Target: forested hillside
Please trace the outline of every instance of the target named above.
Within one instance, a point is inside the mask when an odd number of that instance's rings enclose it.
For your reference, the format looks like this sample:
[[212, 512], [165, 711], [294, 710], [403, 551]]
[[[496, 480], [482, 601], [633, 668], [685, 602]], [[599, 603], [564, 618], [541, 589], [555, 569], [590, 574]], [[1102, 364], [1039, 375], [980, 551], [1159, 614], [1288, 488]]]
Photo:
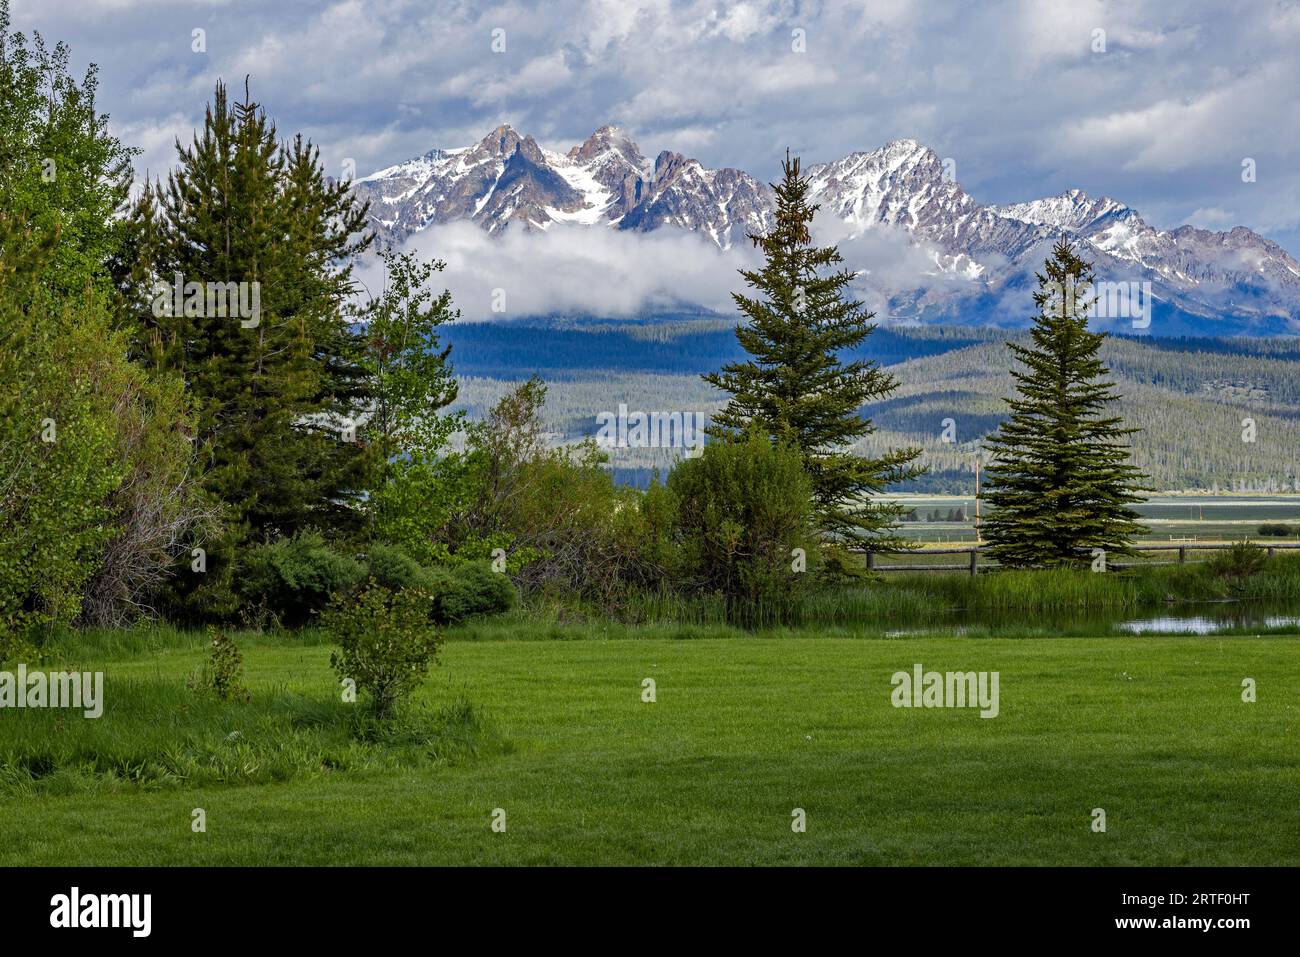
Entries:
[[[1300, 341], [1289, 339], [1164, 339], [1110, 338], [1102, 350], [1123, 396], [1118, 413], [1141, 431], [1134, 444], [1135, 461], [1160, 489], [1296, 491], [1297, 457], [1300, 446]], [[668, 316], [659, 320], [625, 323], [579, 320], [451, 326], [452, 362], [462, 381], [461, 402], [473, 418], [516, 382], [537, 371], [551, 383], [545, 420], [555, 442], [596, 434], [598, 413], [617, 409], [712, 414], [721, 399], [698, 374], [736, 356], [732, 320]], [[979, 329], [880, 327], [868, 340], [862, 354], [890, 367], [900, 386], [892, 398], [866, 410], [880, 429], [866, 446], [872, 452], [902, 445], [921, 445], [931, 473], [906, 487], [916, 491], [969, 491], [978, 442], [1000, 422], [1011, 381], [1004, 332]], [[620, 479], [641, 485], [655, 469], [663, 470], [682, 453], [676, 449], [613, 449], [611, 458]]]

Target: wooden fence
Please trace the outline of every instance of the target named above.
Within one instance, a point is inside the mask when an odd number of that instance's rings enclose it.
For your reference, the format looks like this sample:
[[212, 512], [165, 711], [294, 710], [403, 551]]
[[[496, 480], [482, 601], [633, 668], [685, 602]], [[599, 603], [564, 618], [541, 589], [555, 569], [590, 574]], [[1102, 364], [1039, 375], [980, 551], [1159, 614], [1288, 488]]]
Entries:
[[[891, 552], [882, 554], [927, 556], [934, 555], [961, 554], [970, 555], [967, 563], [923, 564], [883, 564], [876, 561], [877, 553], [864, 551], [867, 568], [879, 572], [893, 572], [966, 571], [973, 576], [999, 567], [998, 563], [990, 560], [980, 563], [979, 556], [988, 546], [971, 546], [965, 547], [918, 549], [914, 552]], [[1136, 544], [1131, 546], [1133, 551], [1144, 552], [1178, 551], [1177, 560], [1154, 561], [1150, 560], [1122, 562], [1107, 562], [1106, 569], [1117, 569], [1186, 563], [1188, 551], [1206, 551], [1223, 550], [1231, 547], [1231, 543], [1188, 543], [1184, 544]], [[1276, 550], [1300, 549], [1300, 543], [1276, 543], [1259, 546], [1265, 548], [1268, 556], [1272, 557]]]

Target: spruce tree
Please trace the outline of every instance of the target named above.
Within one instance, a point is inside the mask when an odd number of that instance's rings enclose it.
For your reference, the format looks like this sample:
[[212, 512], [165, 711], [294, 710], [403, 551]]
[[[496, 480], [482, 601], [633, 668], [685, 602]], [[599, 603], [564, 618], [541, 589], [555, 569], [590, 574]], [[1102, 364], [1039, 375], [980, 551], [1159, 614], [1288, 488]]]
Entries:
[[871, 421], [860, 414], [863, 405], [889, 397], [898, 383], [869, 359], [841, 360], [840, 353], [860, 347], [874, 328], [874, 314], [847, 293], [854, 272], [836, 267], [844, 261], [835, 246], [815, 248], [809, 227], [819, 206], [808, 202], [809, 182], [800, 172], [800, 162], [786, 155], [782, 182], [772, 185], [776, 197], [775, 224], [766, 234], [747, 237], [765, 254], [763, 269], [739, 271], [756, 296], [732, 295], [747, 321], [736, 327], [736, 338], [750, 357], [703, 378], [731, 395], [729, 401], [709, 426], [710, 435], [735, 440], [754, 422], [774, 439], [787, 440], [798, 449], [812, 483], [814, 515], [821, 531], [842, 542], [885, 550], [905, 545], [891, 530], [901, 510], [895, 505], [871, 501], [889, 485], [921, 473], [913, 463], [920, 450], [912, 448], [894, 450], [874, 459], [854, 454], [851, 446], [876, 431]]
[[1119, 397], [1098, 354], [1106, 335], [1086, 328], [1095, 279], [1091, 264], [1081, 259], [1067, 239], [1056, 244], [1038, 280], [1034, 301], [1038, 310], [1027, 345], [1007, 344], [1024, 369], [1012, 369], [1018, 395], [1007, 399], [1012, 414], [985, 443], [993, 455], [983, 498], [994, 508], [982, 526], [992, 555], [1002, 564], [1018, 567], [1058, 567], [1090, 562], [1092, 549], [1131, 555], [1130, 539], [1146, 531], [1130, 504], [1144, 500], [1143, 474], [1131, 464], [1128, 438], [1139, 430], [1124, 428], [1119, 417], [1105, 414], [1106, 405]]
[[[198, 415], [194, 439], [201, 452], [204, 488], [223, 507], [227, 529], [223, 540], [205, 543], [210, 567], [200, 577], [183, 572], [179, 584], [203, 592], [184, 602], [200, 615], [234, 610], [229, 576], [244, 545], [313, 528], [335, 535], [359, 528], [372, 457], [356, 439], [355, 425], [368, 403], [361, 334], [352, 324], [348, 303], [352, 282], [348, 260], [372, 240], [362, 232], [366, 210], [352, 202], [346, 185], [325, 179], [316, 150], [299, 138], [282, 145], [264, 111], [246, 95], [243, 103], [232, 103], [221, 83], [190, 146], [177, 145], [179, 159], [165, 187], [150, 184], [138, 207], [132, 238], [150, 268], [131, 272], [134, 282], [146, 277], [151, 289], [136, 294], [145, 304], [143, 347], [151, 363], [183, 372]], [[258, 291], [260, 310], [256, 317], [208, 306], [178, 308], [162, 285], [180, 282], [205, 288], [241, 282]]]

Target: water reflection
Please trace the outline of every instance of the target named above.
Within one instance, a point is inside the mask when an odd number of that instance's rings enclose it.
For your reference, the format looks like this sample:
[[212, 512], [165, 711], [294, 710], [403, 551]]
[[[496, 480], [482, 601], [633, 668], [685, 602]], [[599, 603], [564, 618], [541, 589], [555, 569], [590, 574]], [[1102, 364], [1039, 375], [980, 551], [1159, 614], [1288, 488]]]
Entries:
[[1136, 634], [1182, 634], [1205, 635], [1232, 629], [1271, 629], [1293, 627], [1300, 624], [1300, 617], [1290, 616], [1263, 616], [1237, 613], [1220, 617], [1208, 617], [1201, 615], [1181, 617], [1171, 615], [1121, 622], [1116, 627], [1121, 631]]
[[1108, 612], [1097, 608], [1027, 612], [1011, 609], [992, 611], [956, 611], [934, 614], [926, 622], [908, 621], [897, 622], [904, 627], [884, 630], [884, 638], [900, 638], [941, 632], [958, 636], [975, 636], [1000, 633], [1015, 634], [1092, 636], [1101, 635], [1206, 635], [1229, 631], [1250, 633], [1271, 630], [1300, 631], [1300, 609], [1293, 603], [1222, 602], [1120, 609]]

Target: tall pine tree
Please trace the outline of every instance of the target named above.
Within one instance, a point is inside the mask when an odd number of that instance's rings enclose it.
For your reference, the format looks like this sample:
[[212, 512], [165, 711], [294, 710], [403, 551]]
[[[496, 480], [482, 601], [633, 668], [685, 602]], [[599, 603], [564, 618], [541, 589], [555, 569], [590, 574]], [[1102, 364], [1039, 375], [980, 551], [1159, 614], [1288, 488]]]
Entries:
[[984, 497], [994, 508], [984, 525], [990, 553], [1002, 564], [1018, 567], [1061, 567], [1090, 561], [1092, 549], [1131, 555], [1130, 538], [1145, 531], [1131, 505], [1144, 499], [1143, 475], [1131, 462], [1128, 438], [1138, 430], [1123, 427], [1121, 418], [1104, 414], [1106, 405], [1118, 397], [1098, 352], [1106, 334], [1087, 329], [1087, 314], [1093, 300], [1094, 273], [1066, 239], [1055, 245], [1033, 299], [1038, 310], [1028, 344], [1007, 343], [1024, 369], [1012, 371], [1018, 395], [1007, 399], [1012, 415], [985, 444], [992, 454]]
[[[366, 209], [352, 202], [347, 185], [324, 178], [317, 151], [299, 138], [281, 145], [272, 122], [252, 99], [232, 104], [220, 82], [200, 130], [188, 148], [177, 142], [178, 162], [166, 186], [150, 185], [137, 209], [134, 238], [148, 269], [133, 271], [134, 280], [148, 279], [144, 348], [152, 363], [181, 371], [198, 412], [195, 440], [202, 452], [204, 488], [224, 508], [227, 531], [222, 541], [206, 543], [209, 567], [202, 575], [181, 575], [181, 591], [199, 591], [184, 603], [199, 614], [233, 611], [230, 574], [243, 546], [312, 527], [334, 535], [361, 525], [360, 503], [373, 458], [356, 439], [354, 423], [368, 403], [361, 334], [350, 321], [351, 267], [344, 264], [373, 239], [363, 231]], [[207, 295], [220, 287], [232, 291], [232, 284], [247, 284], [247, 306], [256, 287], [260, 309], [254, 318]], [[176, 302], [161, 284], [182, 284], [183, 302]]]
[[904, 542], [891, 532], [900, 509], [871, 499], [891, 484], [914, 476], [923, 471], [913, 464], [920, 450], [912, 448], [893, 450], [876, 459], [853, 454], [852, 445], [876, 431], [871, 421], [860, 414], [864, 405], [890, 396], [898, 383], [870, 360], [842, 361], [839, 353], [859, 347], [874, 329], [874, 314], [847, 294], [853, 271], [833, 268], [844, 262], [836, 247], [814, 247], [809, 227], [819, 206], [808, 203], [809, 181], [800, 174], [800, 162], [785, 156], [782, 182], [773, 185], [776, 199], [775, 226], [764, 235], [749, 234], [750, 239], [766, 256], [762, 270], [741, 270], [742, 278], [758, 295], [733, 294], [733, 299], [748, 321], [736, 326], [736, 338], [751, 358], [705, 375], [705, 380], [731, 395], [727, 404], [710, 425], [710, 435], [734, 439], [752, 425], [797, 447], [812, 482], [815, 519], [821, 530], [836, 539], [881, 550], [902, 547]]

